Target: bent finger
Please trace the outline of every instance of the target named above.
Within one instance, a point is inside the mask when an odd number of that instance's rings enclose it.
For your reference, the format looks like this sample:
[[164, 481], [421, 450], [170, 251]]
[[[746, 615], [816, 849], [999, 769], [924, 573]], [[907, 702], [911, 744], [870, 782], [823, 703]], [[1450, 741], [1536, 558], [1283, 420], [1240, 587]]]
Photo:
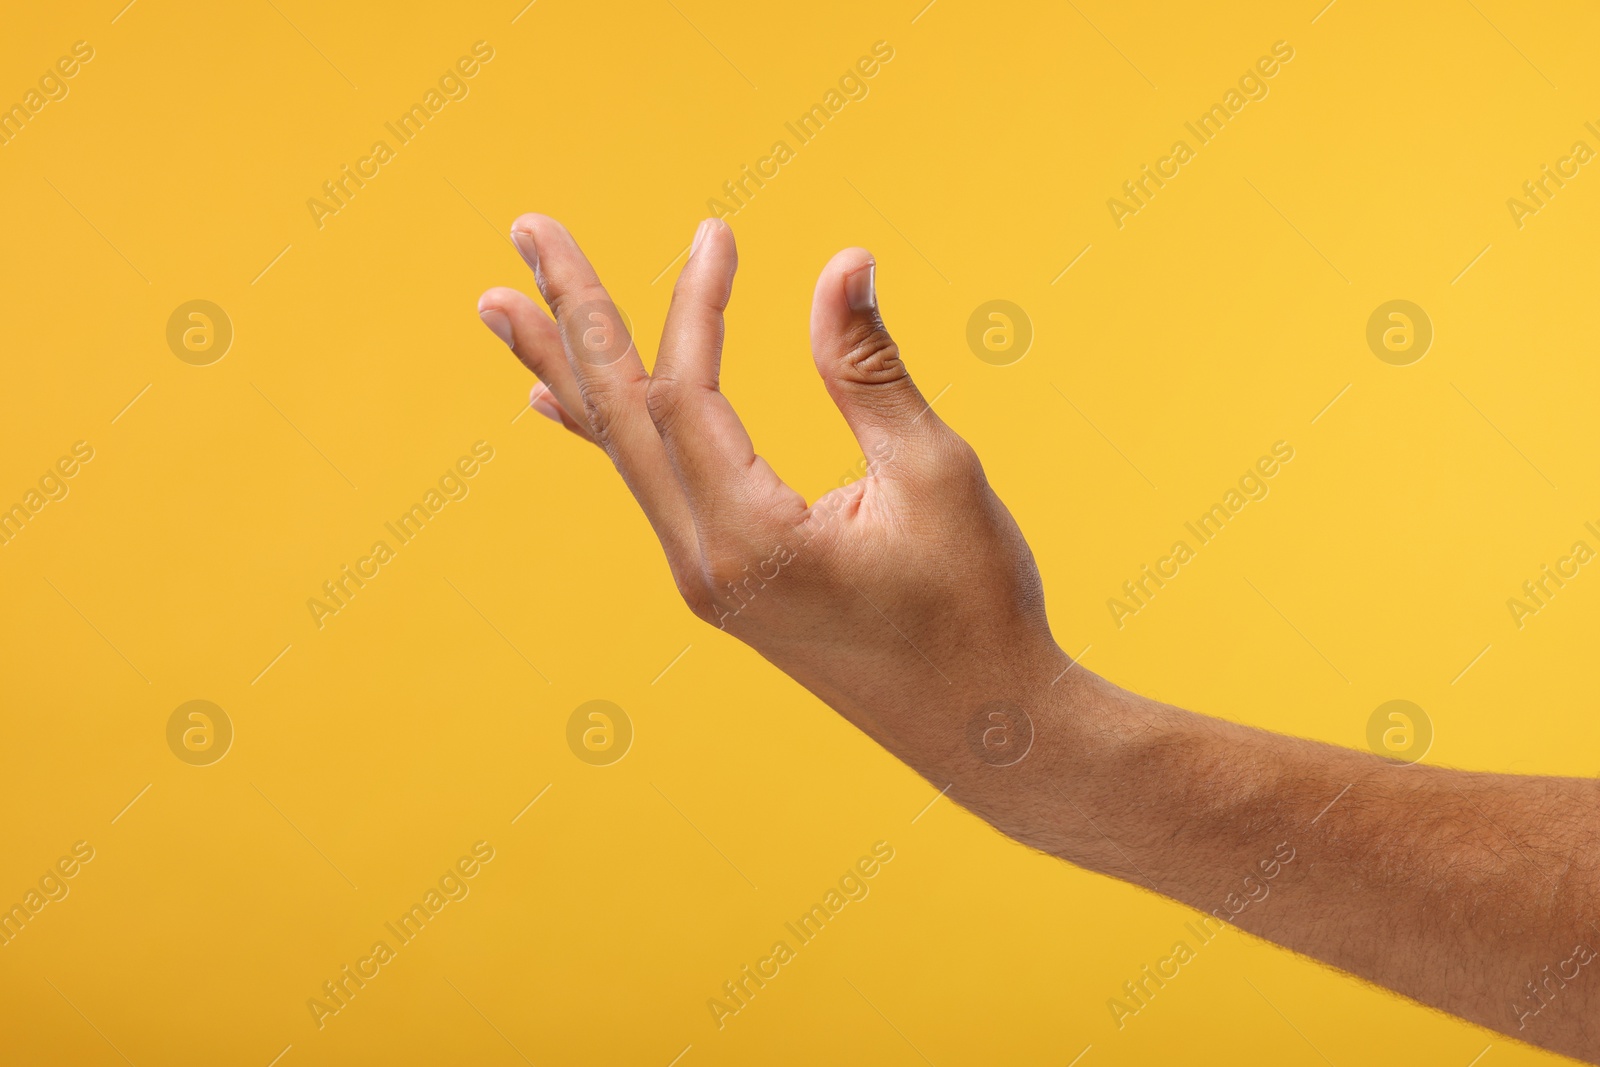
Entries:
[[478, 302], [479, 314], [485, 325], [510, 347], [521, 363], [536, 375], [540, 383], [530, 394], [530, 406], [588, 441], [594, 440], [582, 415], [583, 407], [576, 381], [566, 360], [559, 333], [553, 321], [524, 294], [514, 289], [498, 287], [485, 292]]
[[679, 478], [705, 544], [711, 531], [754, 526], [786, 508], [791, 519], [803, 512], [804, 503], [755, 452], [752, 439], [718, 384], [725, 329], [724, 312], [730, 300], [738, 256], [732, 231], [717, 218], [703, 221], [675, 286], [658, 357], [647, 392], [648, 409]]

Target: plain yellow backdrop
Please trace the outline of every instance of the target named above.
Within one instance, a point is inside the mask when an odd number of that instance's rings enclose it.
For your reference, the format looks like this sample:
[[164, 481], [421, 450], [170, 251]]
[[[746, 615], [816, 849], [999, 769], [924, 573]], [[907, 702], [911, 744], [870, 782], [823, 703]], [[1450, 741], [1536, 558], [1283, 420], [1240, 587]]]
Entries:
[[[680, 1063], [1433, 1063], [1495, 1066], [1553, 1059], [1229, 931], [1119, 1030], [1106, 1001], [1184, 936], [1189, 910], [1022, 849], [963, 812], [754, 654], [687, 614], [642, 517], [602, 455], [524, 410], [530, 378], [474, 316], [481, 290], [528, 279], [505, 234], [518, 212], [542, 210], [571, 226], [652, 352], [680, 256], [711, 199], [784, 139], [794, 154], [732, 219], [743, 264], [729, 318], [725, 386], [774, 468], [815, 499], [861, 458], [814, 375], [805, 325], [817, 270], [841, 246], [875, 251], [882, 308], [926, 394], [975, 447], [1038, 554], [1057, 640], [1094, 670], [1146, 694], [1245, 722], [1360, 748], [1375, 707], [1413, 700], [1433, 723], [1430, 763], [1584, 776], [1598, 771], [1592, 671], [1600, 581], [1585, 568], [1519, 628], [1506, 603], [1598, 521], [1594, 295], [1600, 180], [1585, 167], [1521, 225], [1506, 204], [1600, 121], [1592, 8], [1480, 0], [1192, 5], [889, 3], [736, 4], [716, 0], [348, 5], [108, 1], [9, 10], [0, 40], [0, 104], [20, 101], [81, 40], [94, 54], [0, 151], [4, 228], [0, 505], [19, 504], [80, 440], [94, 454], [0, 551], [4, 652], [0, 903], [19, 902], [79, 840], [95, 854], [0, 952], [1, 1061], [22, 1064]], [[1278, 440], [1296, 457], [1154, 600], [1119, 628], [1106, 604]], [[706, 1004], [880, 840], [895, 859], [720, 1030]], [[321, 1026], [307, 1005], [480, 840], [494, 850], [469, 887]], [[1120, 229], [1108, 204], [1281, 40], [1294, 57]], [[1435, 337], [1421, 361], [1394, 367], [1367, 347], [1368, 317], [1395, 298], [1423, 308]], [[635, 736], [621, 761], [595, 767], [568, 748], [568, 717], [595, 698], [623, 708]], [[1025, 357], [998, 367], [968, 348], [968, 317], [991, 299], [1022, 307], [1035, 333]], [[224, 759], [196, 767], [168, 746], [168, 719], [191, 699], [219, 706], [235, 732]], [[220, 306], [234, 333], [223, 359], [197, 367], [168, 347], [168, 318], [192, 299]], [[480, 441], [494, 455], [404, 547], [385, 530]], [[493, 55], [406, 145], [385, 130], [480, 41]], [[881, 40], [894, 54], [806, 145], [786, 130]], [[383, 538], [395, 556], [320, 628], [306, 602]], [[394, 155], [332, 216], [306, 205], [381, 139]]]

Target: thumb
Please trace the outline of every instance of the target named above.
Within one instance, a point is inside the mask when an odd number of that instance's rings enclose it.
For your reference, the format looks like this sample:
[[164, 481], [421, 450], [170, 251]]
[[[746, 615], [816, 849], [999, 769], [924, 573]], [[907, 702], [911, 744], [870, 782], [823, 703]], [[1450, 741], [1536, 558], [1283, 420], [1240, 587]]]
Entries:
[[813, 358], [827, 389], [868, 458], [898, 452], [901, 446], [923, 441], [943, 430], [943, 425], [915, 386], [879, 313], [875, 287], [876, 264], [870, 253], [858, 247], [839, 251], [822, 270], [815, 292], [810, 325]]

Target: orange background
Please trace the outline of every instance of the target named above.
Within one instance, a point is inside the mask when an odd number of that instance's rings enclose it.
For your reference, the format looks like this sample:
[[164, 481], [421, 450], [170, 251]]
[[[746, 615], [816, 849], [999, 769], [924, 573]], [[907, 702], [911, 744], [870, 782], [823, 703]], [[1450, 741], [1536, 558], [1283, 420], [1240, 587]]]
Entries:
[[[860, 459], [808, 360], [806, 322], [816, 271], [841, 246], [873, 248], [884, 311], [925, 391], [976, 446], [1039, 556], [1058, 640], [1095, 670], [1149, 695], [1244, 722], [1361, 747], [1373, 709], [1396, 698], [1422, 707], [1435, 734], [1427, 761], [1482, 769], [1595, 774], [1591, 669], [1600, 582], [1585, 569], [1519, 629], [1505, 603], [1597, 521], [1594, 288], [1600, 181], [1585, 168], [1519, 228], [1506, 203], [1600, 120], [1587, 5], [1268, 3], [1147, 10], [1108, 4], [735, 4], [704, 0], [321, 6], [294, 0], [217, 5], [114, 1], [11, 11], [0, 44], [0, 106], [24, 97], [79, 40], [94, 54], [0, 151], [5, 221], [0, 507], [20, 502], [79, 440], [94, 454], [0, 551], [6, 667], [0, 770], [0, 902], [20, 901], [78, 840], [95, 854], [0, 952], [5, 1062], [146, 1063], [1033, 1063], [1274, 1062], [1511, 1064], [1551, 1059], [1230, 931], [1119, 1031], [1105, 1002], [1183, 936], [1188, 910], [1020, 848], [955, 807], [764, 662], [683, 610], [645, 523], [603, 456], [523, 411], [530, 380], [473, 314], [481, 290], [528, 279], [504, 234], [517, 213], [540, 209], [569, 223], [652, 349], [677, 263], [707, 205], [881, 40], [894, 56], [731, 220], [742, 250], [724, 383], [774, 468], [814, 499]], [[1147, 607], [1118, 628], [1106, 603], [1280, 439], [1296, 457]], [[722, 1030], [706, 1005], [879, 840], [895, 859]], [[495, 856], [321, 1029], [307, 1005], [480, 840]], [[482, 440], [494, 457], [320, 629], [306, 604]], [[1107, 204], [1281, 40], [1295, 54], [1121, 229]], [[307, 205], [480, 40], [494, 56], [320, 228]], [[1393, 367], [1367, 347], [1368, 317], [1394, 298], [1423, 308], [1435, 337], [1419, 362]], [[634, 736], [622, 760], [595, 767], [568, 747], [568, 717], [596, 698], [621, 707]], [[1023, 359], [996, 365], [968, 347], [968, 317], [997, 298], [1023, 308], [1035, 335]], [[168, 319], [191, 299], [221, 307], [234, 335], [221, 359], [195, 366], [168, 347]], [[194, 699], [220, 707], [234, 734], [219, 762], [187, 764], [167, 742], [173, 710]]]

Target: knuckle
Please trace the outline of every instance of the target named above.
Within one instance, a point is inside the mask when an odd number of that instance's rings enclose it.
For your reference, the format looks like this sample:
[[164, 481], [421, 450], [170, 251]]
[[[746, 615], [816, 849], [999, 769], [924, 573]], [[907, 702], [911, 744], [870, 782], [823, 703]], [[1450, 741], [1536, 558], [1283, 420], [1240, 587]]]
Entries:
[[557, 324], [565, 331], [574, 325], [572, 321], [574, 313], [591, 309], [596, 310], [611, 305], [605, 289], [596, 285], [581, 285], [569, 288], [553, 286], [548, 294], [548, 302], [551, 313]]
[[703, 558], [695, 576], [687, 585], [680, 583], [680, 591], [692, 612], [703, 621], [723, 628], [755, 598], [754, 584], [750, 580], [749, 568], [735, 561], [733, 556], [724, 555], [713, 561]]
[[721, 613], [719, 607], [706, 581], [680, 580], [677, 584], [680, 596], [693, 614], [702, 621], [715, 624]]
[[908, 374], [901, 359], [899, 347], [881, 323], [874, 322], [858, 328], [848, 340], [841, 367], [844, 379], [867, 385], [880, 385], [892, 383], [906, 378]]
[[958, 436], [950, 434], [947, 441], [941, 443], [931, 467], [932, 480], [946, 490], [958, 493], [970, 493], [986, 485], [986, 477], [980, 458], [970, 444]]
[[651, 378], [645, 388], [645, 401], [647, 410], [659, 432], [668, 433], [675, 424], [682, 405], [685, 387], [681, 381], [670, 377], [657, 376]]
[[989, 483], [977, 451], [955, 432], [943, 432], [925, 438], [918, 449], [918, 458], [906, 464], [904, 477], [941, 501], [952, 502], [969, 500], [973, 494], [981, 494]]
[[584, 390], [583, 397], [585, 416], [592, 435], [598, 444], [610, 454], [624, 416], [625, 406], [621, 397], [614, 389], [602, 387], [591, 387]]
[[981, 477], [984, 473], [978, 452], [963, 438], [951, 433], [948, 445], [949, 455], [948, 461], [953, 468], [964, 475]]
[[753, 554], [747, 558], [727, 557], [706, 567], [706, 580], [713, 609], [713, 622], [724, 616], [735, 616], [762, 599], [762, 592], [767, 586], [770, 575], [763, 577], [760, 554]]

